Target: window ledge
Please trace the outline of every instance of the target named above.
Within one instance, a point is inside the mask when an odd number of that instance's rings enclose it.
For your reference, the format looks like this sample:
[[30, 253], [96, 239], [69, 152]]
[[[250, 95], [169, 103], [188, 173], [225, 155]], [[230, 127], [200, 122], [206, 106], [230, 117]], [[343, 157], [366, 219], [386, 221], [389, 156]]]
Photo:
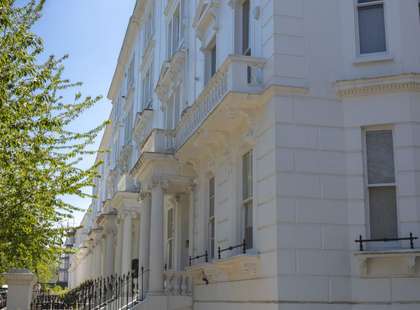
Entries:
[[353, 61], [353, 65], [361, 65], [373, 63], [384, 62], [389, 62], [394, 60], [394, 56], [387, 53], [373, 53], [375, 54], [358, 55]]
[[204, 279], [208, 280], [208, 283], [213, 283], [231, 281], [247, 280], [256, 278], [260, 272], [261, 264], [259, 254], [241, 254], [217, 260], [216, 259], [210, 262], [191, 266], [187, 268], [187, 272], [192, 273], [193, 283], [199, 285], [206, 284]]
[[420, 257], [420, 249], [388, 249], [386, 250], [381, 250], [357, 252], [353, 254], [359, 261], [359, 267], [361, 276], [365, 277], [369, 276], [388, 275], [411, 275], [416, 274], [416, 257]]

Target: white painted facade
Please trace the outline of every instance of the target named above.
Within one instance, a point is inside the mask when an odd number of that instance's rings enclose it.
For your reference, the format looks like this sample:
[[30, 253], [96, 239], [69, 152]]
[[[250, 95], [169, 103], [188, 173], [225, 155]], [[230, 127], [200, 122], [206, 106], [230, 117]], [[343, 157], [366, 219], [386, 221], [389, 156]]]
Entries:
[[[81, 250], [71, 258], [70, 286], [75, 287], [86, 279], [129, 272], [133, 258], [150, 271], [147, 276], [148, 297], [137, 309], [183, 309], [206, 310], [218, 309], [353, 310], [420, 310], [420, 249], [420, 241], [414, 240], [414, 250], [407, 241], [365, 243], [361, 253], [355, 239], [364, 238], [420, 236], [420, 5], [418, 0], [352, 1], [348, 0], [250, 0], [249, 11], [242, 0], [138, 0], [128, 27], [108, 96], [114, 106], [100, 148], [108, 151], [97, 156], [103, 162], [94, 192], [96, 196], [76, 235], [76, 245]], [[252, 246], [242, 255], [240, 249], [224, 252], [219, 260], [217, 249], [241, 244], [245, 237]], [[190, 268], [188, 258], [204, 254], [207, 249], [210, 261], [194, 260]], [[384, 32], [372, 38], [367, 27], [372, 21], [376, 30]], [[245, 21], [244, 12], [249, 12], [249, 24]]]

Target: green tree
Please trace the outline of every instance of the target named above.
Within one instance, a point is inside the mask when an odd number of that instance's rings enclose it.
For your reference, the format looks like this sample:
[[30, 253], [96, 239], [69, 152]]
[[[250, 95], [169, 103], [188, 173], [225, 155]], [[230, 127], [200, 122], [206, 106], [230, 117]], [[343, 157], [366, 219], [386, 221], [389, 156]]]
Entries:
[[43, 44], [41, 39], [32, 32], [33, 25], [39, 18], [45, 0], [32, 0], [20, 6], [13, 0], [0, 0], [0, 273], [12, 267], [27, 268], [35, 272], [56, 261], [62, 251], [61, 244], [66, 231], [58, 225], [69, 219], [77, 208], [63, 201], [64, 195], [76, 195], [82, 197], [88, 197], [84, 190], [93, 185], [93, 179], [96, 175], [97, 165], [87, 169], [81, 169], [79, 164], [83, 156], [93, 153], [88, 149], [104, 125], [104, 123], [86, 132], [74, 132], [69, 129], [71, 124], [86, 110], [96, 103], [100, 98], [83, 97], [75, 89], [75, 99], [67, 103], [62, 97], [63, 91], [80, 86], [80, 83], [73, 83], [66, 79], [62, 78], [64, 57], [58, 58], [51, 56], [42, 62]]

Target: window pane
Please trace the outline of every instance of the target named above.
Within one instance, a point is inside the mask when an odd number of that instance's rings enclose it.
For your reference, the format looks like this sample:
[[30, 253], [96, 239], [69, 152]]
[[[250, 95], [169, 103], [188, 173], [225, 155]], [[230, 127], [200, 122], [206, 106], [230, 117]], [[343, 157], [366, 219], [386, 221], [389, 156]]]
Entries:
[[366, 133], [367, 155], [368, 184], [372, 184], [395, 183], [394, 161], [393, 148], [392, 130], [384, 130], [382, 131], [369, 131]]
[[167, 53], [169, 58], [172, 54], [172, 19], [168, 25], [168, 38], [167, 45], [168, 49]]
[[211, 218], [209, 222], [208, 232], [209, 234], [209, 253], [211, 258], [214, 258], [214, 251], [215, 245], [214, 241], [215, 237], [215, 222], [214, 218]]
[[214, 45], [214, 46], [211, 50], [211, 73], [210, 77], [212, 77], [216, 72], [216, 45]]
[[167, 238], [169, 239], [173, 237], [173, 209], [169, 209], [168, 211], [167, 226]]
[[248, 49], [249, 49], [250, 23], [250, 5], [249, 0], [247, 0], [243, 3], [242, 8], [242, 41], [243, 51], [242, 51], [244, 55], [248, 55], [249, 54]]
[[252, 178], [253, 180], [252, 171], [252, 152], [249, 152], [243, 156], [243, 200], [245, 200], [251, 197], [252, 197], [253, 187], [253, 183]]
[[173, 19], [173, 35], [172, 33], [173, 38], [172, 55], [177, 50], [179, 42], [179, 26], [180, 20], [179, 11], [179, 7], [178, 7], [174, 14]]
[[210, 218], [214, 216], [214, 199], [215, 197], [214, 178], [211, 178], [209, 181], [209, 216]]
[[173, 241], [172, 239], [168, 241], [168, 254], [167, 252], [168, 258], [167, 256], [168, 262], [168, 269], [173, 269]]
[[358, 15], [360, 47], [360, 54], [373, 53], [378, 52], [382, 52], [386, 51], [385, 25], [384, 20], [384, 9], [383, 4], [379, 4], [375, 5], [365, 6], [358, 8]]
[[397, 230], [396, 195], [395, 187], [374, 187], [369, 189], [369, 198], [370, 220], [371, 238], [375, 239], [392, 238], [397, 238], [398, 233]]
[[253, 248], [253, 213], [252, 200], [244, 205], [245, 211], [245, 236], [246, 248], [249, 249]]

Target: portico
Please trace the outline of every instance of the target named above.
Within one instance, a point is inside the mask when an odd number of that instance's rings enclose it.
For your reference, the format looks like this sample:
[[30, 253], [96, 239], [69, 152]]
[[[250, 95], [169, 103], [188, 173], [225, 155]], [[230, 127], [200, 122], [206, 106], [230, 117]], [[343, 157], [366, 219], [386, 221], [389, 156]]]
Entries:
[[[193, 179], [193, 174], [190, 166], [180, 164], [171, 154], [157, 153], [144, 153], [130, 173], [142, 184], [141, 193], [141, 223], [140, 261], [142, 266], [149, 271], [149, 278], [148, 289], [150, 295], [162, 295], [164, 291], [164, 274], [166, 270], [180, 270], [186, 266], [190, 249], [191, 232], [189, 228], [191, 187]], [[147, 256], [141, 253], [150, 253]]]

